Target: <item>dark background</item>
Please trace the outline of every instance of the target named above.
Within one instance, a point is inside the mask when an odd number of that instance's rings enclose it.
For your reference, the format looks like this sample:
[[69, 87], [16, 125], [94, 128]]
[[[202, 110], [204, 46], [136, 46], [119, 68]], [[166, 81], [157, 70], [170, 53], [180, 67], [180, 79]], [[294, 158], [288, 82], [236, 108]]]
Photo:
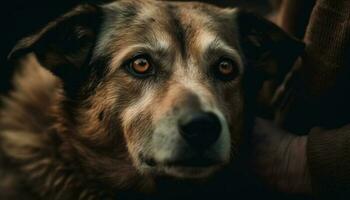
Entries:
[[[109, 2], [111, 0], [11, 0], [7, 1], [2, 1], [0, 11], [0, 24], [1, 28], [0, 35], [0, 94], [5, 94], [11, 87], [10, 81], [14, 70], [15, 70], [13, 65], [7, 61], [7, 56], [17, 41], [26, 36], [37, 31], [50, 21], [54, 19], [80, 3], [96, 3], [100, 4], [105, 2]], [[242, 6], [252, 8], [258, 12], [265, 14], [270, 10], [269, 1], [267, 0], [203, 0], [220, 6]]]
[[7, 62], [7, 56], [18, 40], [38, 30], [51, 20], [83, 1], [81, 0], [43, 0], [12, 0], [8, 1], [3, 1], [0, 10], [0, 27], [1, 25], [0, 39], [0, 94], [7, 92], [11, 86], [10, 81], [14, 70], [14, 66]]

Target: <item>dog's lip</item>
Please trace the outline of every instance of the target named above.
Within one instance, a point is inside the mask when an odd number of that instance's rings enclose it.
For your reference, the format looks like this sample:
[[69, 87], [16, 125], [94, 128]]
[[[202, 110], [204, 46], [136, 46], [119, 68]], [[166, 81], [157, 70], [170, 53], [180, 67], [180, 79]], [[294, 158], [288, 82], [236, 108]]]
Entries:
[[155, 159], [149, 159], [151, 158], [141, 160], [141, 165], [143, 170], [147, 170], [146, 172], [158, 177], [168, 177], [184, 179], [200, 179], [205, 178], [213, 174], [225, 166], [228, 162], [222, 160], [197, 157], [197, 158], [188, 159], [184, 160], [179, 159], [175, 160], [155, 161]]
[[205, 168], [220, 165], [224, 163], [222, 161], [206, 158], [198, 157], [194, 158], [182, 159], [175, 159], [158, 162], [155, 159], [151, 158], [147, 158], [143, 157], [142, 160], [144, 163], [151, 167], [160, 166], [176, 168]]
[[164, 162], [164, 165], [174, 167], [191, 167], [202, 168], [209, 167], [222, 164], [223, 163], [217, 160], [208, 159], [200, 158], [192, 158], [192, 159], [174, 160]]

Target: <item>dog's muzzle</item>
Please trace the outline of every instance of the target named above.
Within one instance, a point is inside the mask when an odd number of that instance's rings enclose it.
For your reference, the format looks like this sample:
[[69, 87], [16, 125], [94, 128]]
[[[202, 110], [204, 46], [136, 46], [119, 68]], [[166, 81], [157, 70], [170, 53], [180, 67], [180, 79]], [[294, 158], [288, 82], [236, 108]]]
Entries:
[[199, 109], [195, 111], [184, 113], [180, 116], [162, 120], [158, 125], [153, 135], [151, 148], [152, 150], [148, 152], [141, 152], [140, 159], [145, 170], [158, 175], [163, 175], [184, 178], [201, 178], [206, 177], [219, 169], [229, 161], [230, 149], [230, 136], [227, 123], [224, 117], [217, 111], [204, 111]]

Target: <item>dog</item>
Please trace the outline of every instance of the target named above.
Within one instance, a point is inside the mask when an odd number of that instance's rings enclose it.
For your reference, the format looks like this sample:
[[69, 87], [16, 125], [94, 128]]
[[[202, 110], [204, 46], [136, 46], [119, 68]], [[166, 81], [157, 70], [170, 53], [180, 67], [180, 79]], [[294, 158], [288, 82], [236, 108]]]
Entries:
[[[281, 80], [302, 50], [303, 45], [270, 22], [236, 8], [220, 8], [205, 3], [184, 2], [122, 0], [102, 5], [81, 5], [49, 24], [39, 32], [18, 42], [8, 58], [18, 67], [13, 80], [15, 88], [10, 94], [1, 98], [2, 104], [0, 126], [0, 199], [142, 199], [159, 196], [184, 195], [200, 191], [204, 194], [214, 194], [218, 197], [225, 197], [226, 193], [215, 193], [234, 180], [230, 171], [239, 154], [254, 114], [256, 98], [264, 80]], [[184, 189], [189, 185], [207, 190]], [[166, 191], [177, 191], [170, 194]]]

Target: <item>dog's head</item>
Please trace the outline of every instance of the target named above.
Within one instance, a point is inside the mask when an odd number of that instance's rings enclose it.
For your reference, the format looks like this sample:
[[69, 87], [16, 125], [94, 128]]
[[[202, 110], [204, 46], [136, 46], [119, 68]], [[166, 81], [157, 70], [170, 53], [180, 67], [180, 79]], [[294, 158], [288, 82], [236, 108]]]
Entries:
[[253, 15], [234, 9], [223, 9], [200, 3], [185, 3], [124, 0], [101, 6], [81, 6], [50, 24], [38, 34], [22, 41], [13, 51], [12, 59], [26, 52], [33, 51], [42, 65], [62, 80], [65, 92], [71, 103], [64, 108], [68, 112], [70, 128], [75, 130], [69, 135], [62, 136], [63, 140], [68, 140], [82, 158], [85, 166], [93, 166], [101, 177], [112, 176], [111, 170], [124, 170], [118, 166], [113, 166], [116, 160], [128, 163], [141, 174], [170, 176], [184, 178], [206, 177], [234, 159], [242, 135], [246, 116], [247, 100], [264, 78], [283, 77], [302, 48], [301, 44], [290, 37], [274, 25]]

